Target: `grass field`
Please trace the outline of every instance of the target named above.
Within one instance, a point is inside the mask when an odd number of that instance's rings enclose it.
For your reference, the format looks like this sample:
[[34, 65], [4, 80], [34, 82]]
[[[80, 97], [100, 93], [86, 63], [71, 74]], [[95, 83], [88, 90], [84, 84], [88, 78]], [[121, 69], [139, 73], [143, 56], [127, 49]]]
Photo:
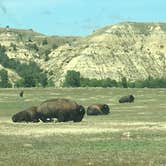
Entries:
[[[24, 98], [18, 97], [19, 89], [0, 89], [0, 166], [64, 166], [129, 166], [166, 166], [166, 89], [131, 89], [97, 88], [85, 88], [83, 89], [25, 89]], [[105, 103], [109, 105], [111, 110], [111, 114], [104, 116], [97, 116], [93, 117], [85, 115], [83, 121], [79, 123], [68, 122], [62, 123], [52, 122], [54, 123], [13, 123], [11, 120], [11, 116], [15, 113], [23, 109], [33, 105], [37, 105], [45, 99], [63, 97], [75, 100], [86, 107], [91, 104], [96, 103]], [[118, 101], [119, 97], [132, 93], [136, 98], [134, 103], [119, 104]]]

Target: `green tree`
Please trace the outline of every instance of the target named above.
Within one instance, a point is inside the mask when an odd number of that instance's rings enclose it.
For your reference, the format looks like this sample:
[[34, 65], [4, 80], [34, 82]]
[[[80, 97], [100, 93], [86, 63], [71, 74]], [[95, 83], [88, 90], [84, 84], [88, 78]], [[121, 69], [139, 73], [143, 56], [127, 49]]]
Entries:
[[45, 55], [44, 60], [47, 61], [50, 59], [48, 55], [51, 53], [51, 50], [47, 49], [48, 50], [45, 50], [44, 55], [44, 57]]
[[42, 45], [47, 45], [48, 43], [47, 39], [46, 38], [42, 41]]
[[15, 83], [16, 87], [24, 87], [25, 83], [24, 79], [21, 79], [19, 80]]
[[81, 87], [88, 87], [89, 85], [89, 80], [90, 82], [89, 78], [82, 78], [81, 76], [80, 81]]
[[45, 73], [41, 73], [40, 76], [39, 80], [42, 86], [42, 87], [46, 87], [48, 85], [48, 81], [47, 76]]
[[29, 50], [33, 50], [37, 52], [38, 50], [39, 52], [39, 49], [36, 43], [30, 43], [26, 44], [27, 49]]
[[10, 87], [8, 76], [8, 72], [6, 70], [2, 69], [1, 71], [0, 69], [0, 87], [5, 88]]
[[58, 45], [54, 43], [52, 46], [52, 49], [54, 49], [58, 48]]
[[79, 72], [72, 70], [68, 70], [66, 76], [65, 75], [65, 80], [63, 86], [68, 87], [79, 87], [80, 85], [80, 72]]
[[10, 47], [12, 47], [13, 51], [17, 51], [17, 47], [16, 44], [12, 43], [11, 42]]
[[123, 77], [121, 81], [122, 83], [123, 88], [127, 88], [128, 86], [126, 77]]
[[117, 87], [117, 83], [116, 80], [112, 80], [109, 78], [105, 78], [107, 79], [102, 80], [102, 87]]

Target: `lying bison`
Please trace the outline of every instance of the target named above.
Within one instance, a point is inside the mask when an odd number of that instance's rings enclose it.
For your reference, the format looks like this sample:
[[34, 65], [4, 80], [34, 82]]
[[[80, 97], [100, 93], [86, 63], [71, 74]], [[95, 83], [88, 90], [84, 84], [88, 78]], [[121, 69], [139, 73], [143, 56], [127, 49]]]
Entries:
[[85, 112], [85, 110], [83, 106], [81, 105], [79, 105], [75, 102], [71, 100], [60, 98], [56, 98], [58, 99], [53, 99], [47, 100], [42, 103], [41, 103], [37, 109], [37, 111], [39, 114], [40, 119], [44, 122], [48, 122], [47, 118], [48, 119], [57, 118], [59, 122], [63, 122], [70, 121], [79, 122], [83, 119]]
[[96, 104], [89, 106], [87, 109], [87, 115], [105, 115], [110, 113], [110, 110], [108, 105], [106, 104]]
[[31, 107], [19, 112], [12, 116], [12, 121], [15, 122], [39, 122], [39, 119], [37, 111], [37, 107], [33, 106], [34, 107]]
[[119, 99], [119, 103], [120, 103], [131, 102], [129, 103], [134, 102], [134, 98], [135, 99], [133, 95], [127, 95], [129, 96], [124, 96]]

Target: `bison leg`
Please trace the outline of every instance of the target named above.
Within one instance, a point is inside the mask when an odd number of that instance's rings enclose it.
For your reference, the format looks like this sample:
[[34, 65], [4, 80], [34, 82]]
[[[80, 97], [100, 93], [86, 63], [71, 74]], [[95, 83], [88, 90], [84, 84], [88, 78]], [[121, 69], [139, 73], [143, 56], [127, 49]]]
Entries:
[[58, 119], [57, 117], [58, 121], [59, 122], [64, 122], [65, 120], [64, 116], [62, 112], [59, 112], [58, 115]]
[[33, 119], [34, 124], [35, 123], [40, 122], [40, 120], [38, 119]]
[[76, 120], [78, 119], [74, 120], [72, 121], [74, 122], [80, 122], [82, 120]]
[[79, 122], [83, 119], [80, 117], [76, 117], [78, 118], [73, 119], [73, 122]]

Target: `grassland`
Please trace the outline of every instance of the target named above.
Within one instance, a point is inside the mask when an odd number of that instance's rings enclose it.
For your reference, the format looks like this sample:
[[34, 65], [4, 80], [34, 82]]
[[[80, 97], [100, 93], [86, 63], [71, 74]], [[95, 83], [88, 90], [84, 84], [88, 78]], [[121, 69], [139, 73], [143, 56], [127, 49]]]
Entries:
[[[53, 166], [87, 166], [126, 166], [147, 166], [166, 165], [166, 89], [133, 89], [85, 88], [83, 89], [25, 89], [25, 94], [23, 98], [18, 97], [19, 89], [0, 89], [0, 166]], [[108, 103], [111, 109], [111, 114], [104, 116], [99, 116], [93, 117], [85, 116], [82, 122], [78, 123], [69, 122], [63, 123], [13, 123], [11, 120], [11, 116], [16, 112], [33, 105], [37, 105], [43, 100], [57, 97], [63, 97], [75, 100], [86, 107], [91, 104], [96, 103]], [[134, 103], [130, 104], [119, 104], [118, 101], [119, 97], [127, 94], [133, 94], [136, 98]]]

